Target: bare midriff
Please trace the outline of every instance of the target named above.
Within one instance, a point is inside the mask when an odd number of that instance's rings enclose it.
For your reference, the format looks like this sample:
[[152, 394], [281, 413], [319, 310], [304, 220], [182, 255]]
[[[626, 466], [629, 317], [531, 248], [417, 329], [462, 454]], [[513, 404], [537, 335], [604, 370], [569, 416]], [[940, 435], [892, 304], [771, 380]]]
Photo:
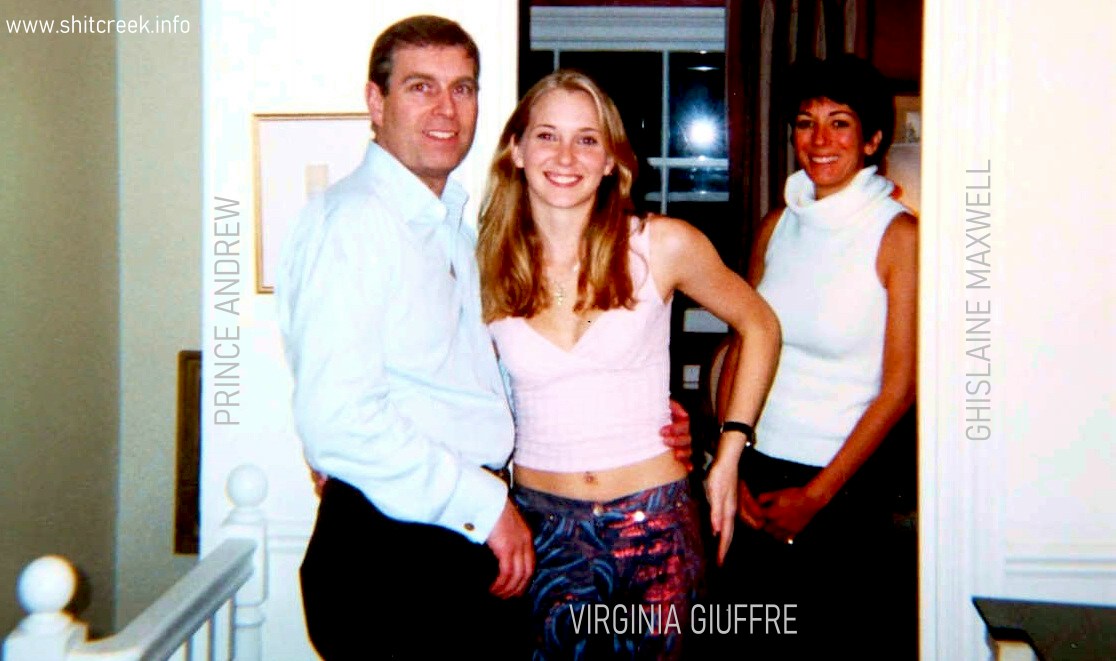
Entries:
[[604, 470], [573, 472], [557, 472], [534, 469], [518, 465], [514, 467], [514, 479], [516, 484], [537, 491], [572, 499], [599, 502], [609, 501], [676, 481], [687, 477], [687, 468], [668, 451], [637, 463]]

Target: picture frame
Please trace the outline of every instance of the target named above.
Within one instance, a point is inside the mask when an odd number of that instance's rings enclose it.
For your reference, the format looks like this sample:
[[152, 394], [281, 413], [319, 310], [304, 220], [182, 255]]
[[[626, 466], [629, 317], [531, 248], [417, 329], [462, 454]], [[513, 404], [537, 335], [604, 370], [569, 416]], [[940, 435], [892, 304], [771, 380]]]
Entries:
[[917, 216], [921, 210], [921, 96], [914, 94], [901, 94], [895, 96], [895, 106], [896, 112], [893, 142], [887, 154], [885, 173], [897, 186], [895, 194], [898, 200]]
[[917, 95], [897, 95], [895, 98], [896, 118], [893, 143], [898, 144], [912, 144], [919, 143], [921, 139], [921, 97]]
[[178, 554], [197, 554], [199, 550], [199, 500], [201, 400], [201, 377], [202, 367], [201, 352], [197, 350], [183, 350], [178, 353], [177, 364], [176, 446], [175, 485], [174, 552]]
[[274, 293], [274, 280], [283, 242], [291, 225], [312, 195], [322, 192], [331, 184], [347, 175], [361, 163], [371, 136], [370, 120], [367, 112], [340, 112], [336, 113], [257, 113], [253, 115], [253, 142], [256, 248], [256, 292], [260, 294]]

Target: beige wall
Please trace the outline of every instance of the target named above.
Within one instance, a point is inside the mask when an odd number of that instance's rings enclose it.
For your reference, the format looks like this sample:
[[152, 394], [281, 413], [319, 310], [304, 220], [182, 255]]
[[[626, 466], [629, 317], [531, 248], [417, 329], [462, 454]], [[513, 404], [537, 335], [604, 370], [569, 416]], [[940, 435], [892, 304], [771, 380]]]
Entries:
[[69, 556], [89, 581], [76, 603], [98, 633], [129, 619], [193, 565], [195, 557], [173, 555], [176, 354], [180, 349], [197, 348], [200, 323], [200, 41], [199, 2], [35, 2], [7, 3], [1, 19], [29, 19], [180, 17], [190, 22], [190, 32], [176, 34], [13, 36], [6, 32], [0, 48], [3, 117], [0, 214], [3, 236], [0, 281], [5, 289], [0, 320], [6, 338], [0, 347], [0, 462], [5, 474], [0, 484], [0, 630], [7, 631], [23, 616], [14, 598], [17, 575], [26, 562], [46, 552]]
[[165, 19], [177, 16], [189, 22], [189, 33], [120, 35], [117, 39], [120, 170], [120, 365], [121, 374], [119, 514], [117, 521], [117, 623], [124, 625], [192, 566], [196, 557], [173, 555], [176, 390], [176, 361], [179, 350], [200, 348], [201, 264], [200, 37], [200, 3], [169, 0], [119, 0], [117, 8], [119, 19], [158, 16]]
[[[92, 601], [84, 615], [96, 631], [110, 628], [113, 608], [113, 552], [116, 503], [118, 408], [118, 266], [115, 44], [111, 35], [14, 36], [5, 30], [0, 45], [0, 201], [0, 313], [0, 468], [0, 631], [5, 632], [23, 616], [14, 597], [17, 575], [26, 562], [45, 553], [62, 553], [71, 559], [85, 577], [88, 594], [78, 598], [79, 607]], [[4, 4], [3, 19], [114, 15], [112, 0], [10, 0]]]

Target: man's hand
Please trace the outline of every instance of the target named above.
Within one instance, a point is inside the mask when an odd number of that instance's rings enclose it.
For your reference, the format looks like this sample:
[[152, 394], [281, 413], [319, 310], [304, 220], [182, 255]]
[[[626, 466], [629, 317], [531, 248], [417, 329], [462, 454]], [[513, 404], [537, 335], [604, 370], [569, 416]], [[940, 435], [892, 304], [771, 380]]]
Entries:
[[663, 441], [673, 452], [675, 459], [685, 465], [688, 471], [693, 469], [692, 460], [692, 442], [690, 426], [690, 417], [682, 405], [671, 399], [669, 403], [672, 419], [671, 424], [662, 427], [660, 431]]
[[505, 599], [523, 594], [527, 588], [534, 569], [535, 559], [532, 536], [529, 529], [510, 500], [505, 502], [505, 506], [486, 542], [499, 562], [499, 574], [489, 590], [495, 596]]
[[320, 498], [324, 487], [329, 478], [329, 476], [323, 473], [317, 471], [310, 467], [310, 474], [314, 489], [315, 494]]

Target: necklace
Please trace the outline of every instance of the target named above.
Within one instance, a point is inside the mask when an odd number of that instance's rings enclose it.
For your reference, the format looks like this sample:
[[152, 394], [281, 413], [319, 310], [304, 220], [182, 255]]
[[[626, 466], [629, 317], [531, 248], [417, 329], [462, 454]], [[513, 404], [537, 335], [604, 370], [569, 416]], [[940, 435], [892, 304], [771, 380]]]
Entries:
[[[547, 278], [548, 287], [552, 294], [556, 307], [563, 307], [567, 294], [567, 292], [562, 280], [556, 280], [550, 276], [548, 271]], [[580, 261], [576, 261], [571, 270], [571, 274], [576, 277], [580, 268]]]
[[557, 284], [551, 281], [552, 289], [554, 290], [553, 297], [557, 306], [560, 307], [564, 304], [565, 294], [566, 296], [565, 288], [561, 284]]

